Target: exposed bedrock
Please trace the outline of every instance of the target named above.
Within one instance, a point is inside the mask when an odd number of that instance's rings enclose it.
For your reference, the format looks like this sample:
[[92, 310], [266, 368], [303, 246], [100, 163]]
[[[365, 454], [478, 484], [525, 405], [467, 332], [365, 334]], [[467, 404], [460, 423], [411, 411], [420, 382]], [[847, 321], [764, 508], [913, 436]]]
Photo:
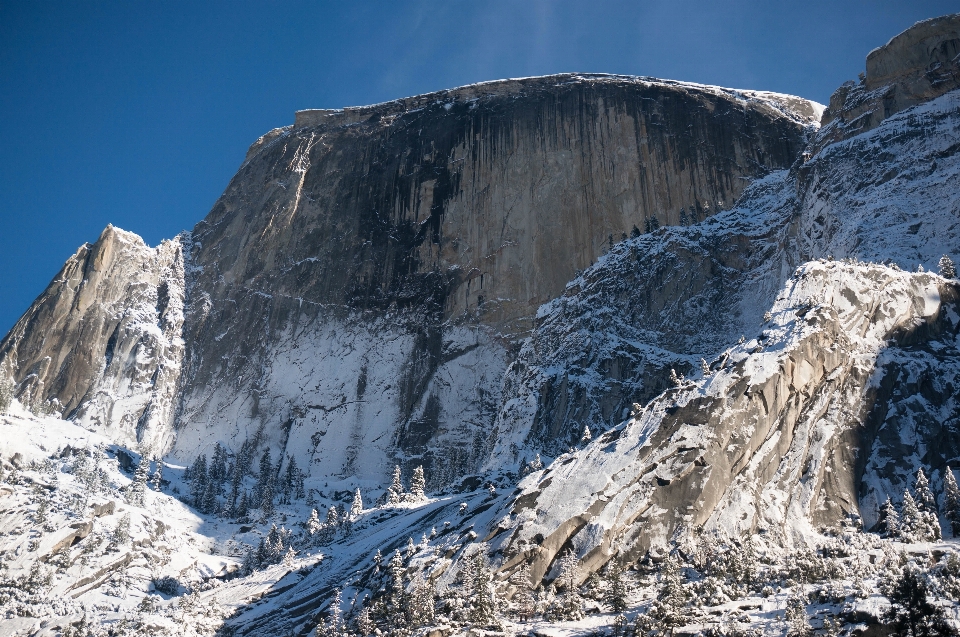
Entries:
[[896, 113], [944, 94], [960, 87], [960, 13], [921, 21], [893, 38], [886, 44], [872, 51], [866, 58], [866, 69], [857, 82], [848, 81], [835, 91], [823, 116], [824, 134], [819, 137], [817, 147], [821, 149], [825, 145], [875, 128], [885, 119]]
[[41, 408], [55, 398], [65, 415], [103, 432], [123, 444], [145, 444], [160, 449], [173, 443], [170, 429], [184, 347], [182, 339], [184, 292], [183, 242], [188, 241], [187, 234], [150, 249], [137, 235], [108, 226], [94, 244], [84, 244], [67, 263], [0, 344], [0, 359], [7, 375], [17, 382], [20, 401], [33, 408]]
[[[665, 547], [680, 528], [716, 530], [735, 537], [758, 532], [779, 545], [800, 541], [807, 530], [835, 525], [845, 519], [861, 517], [860, 487], [865, 463], [861, 458], [886, 456], [905, 465], [893, 482], [900, 487], [912, 466], [909, 461], [931, 447], [930, 439], [891, 441], [869, 417], [883, 400], [871, 379], [877, 376], [875, 361], [891, 344], [925, 346], [957, 364], [956, 335], [960, 325], [957, 285], [930, 274], [911, 274], [883, 266], [817, 262], [801, 267], [772, 308], [771, 317], [760, 336], [726, 351], [716, 372], [662, 394], [625, 423], [599, 437], [582, 451], [561, 456], [546, 470], [527, 477], [512, 507], [510, 524], [502, 522], [490, 545], [502, 556], [504, 570], [530, 561], [533, 578], [552, 577], [550, 566], [561, 551], [571, 547], [582, 560], [584, 577], [615, 556], [626, 561], [641, 557], [653, 547]], [[960, 434], [951, 429], [947, 448], [956, 448]], [[876, 520], [875, 498], [871, 493], [869, 517]]]

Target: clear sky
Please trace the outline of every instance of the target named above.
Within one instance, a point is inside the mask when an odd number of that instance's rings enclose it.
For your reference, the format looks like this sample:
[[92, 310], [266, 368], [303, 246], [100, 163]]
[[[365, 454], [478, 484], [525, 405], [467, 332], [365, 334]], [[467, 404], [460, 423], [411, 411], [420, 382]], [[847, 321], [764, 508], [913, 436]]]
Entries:
[[573, 71], [633, 74], [795, 94], [825, 103], [834, 89], [863, 70], [866, 53], [918, 20], [959, 10], [956, 0], [707, 1], [485, 0], [230, 2], [0, 0], [0, 334], [5, 334], [81, 243], [94, 241], [108, 222], [141, 235], [152, 246], [203, 219], [241, 162], [248, 145], [267, 130], [292, 123], [294, 110], [367, 104], [485, 80]]

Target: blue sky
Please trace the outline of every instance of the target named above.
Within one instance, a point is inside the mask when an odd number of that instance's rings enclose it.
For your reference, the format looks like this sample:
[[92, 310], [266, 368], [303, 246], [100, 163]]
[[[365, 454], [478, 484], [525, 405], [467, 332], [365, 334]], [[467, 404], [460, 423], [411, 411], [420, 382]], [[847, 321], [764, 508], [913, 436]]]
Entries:
[[485, 80], [572, 71], [634, 74], [796, 94], [824, 102], [838, 85], [862, 72], [867, 52], [920, 19], [957, 11], [956, 1], [734, 1], [516, 1], [264, 2], [145, 2], [55, 2], [0, 0], [0, 334], [6, 332], [82, 242], [93, 241], [108, 223], [139, 233], [152, 246], [203, 219], [238, 167], [249, 144], [268, 129], [292, 123], [294, 110], [366, 104]]

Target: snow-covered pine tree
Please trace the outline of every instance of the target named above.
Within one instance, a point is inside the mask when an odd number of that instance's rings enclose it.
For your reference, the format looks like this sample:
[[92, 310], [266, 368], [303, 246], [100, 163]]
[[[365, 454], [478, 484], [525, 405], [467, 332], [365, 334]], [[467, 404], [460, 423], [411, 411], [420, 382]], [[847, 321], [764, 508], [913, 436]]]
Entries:
[[208, 479], [202, 497], [199, 509], [202, 512], [208, 514], [213, 514], [217, 512], [217, 502], [216, 493], [217, 489], [215, 480]]
[[517, 589], [512, 601], [514, 602], [517, 619], [522, 623], [526, 622], [532, 617], [535, 610], [535, 599], [532, 593], [531, 586], [531, 574], [529, 564], [525, 563], [511, 576], [510, 581]]
[[322, 526], [316, 509], [312, 509], [311, 515], [305, 524], [305, 530], [306, 536], [310, 542], [315, 541], [317, 534], [321, 529]]
[[670, 372], [670, 383], [676, 387], [679, 387], [683, 385], [684, 380], [682, 375], [678, 375], [675, 369], [671, 367]]
[[568, 550], [560, 558], [558, 565], [559, 572], [555, 584], [559, 586], [562, 592], [559, 602], [558, 615], [562, 618], [568, 620], [577, 620], [582, 618], [584, 614], [584, 601], [578, 589], [579, 579], [579, 561], [573, 552]]
[[411, 630], [432, 625], [435, 619], [435, 588], [432, 581], [420, 574], [413, 583], [407, 607], [407, 620]]
[[896, 538], [900, 536], [901, 524], [900, 517], [895, 506], [892, 501], [888, 496], [884, 504], [881, 508], [880, 527], [887, 537]]
[[150, 480], [150, 485], [152, 489], [159, 492], [162, 488], [163, 480], [163, 462], [161, 457], [156, 457], [154, 460], [156, 464], [155, 470]]
[[392, 482], [388, 490], [388, 504], [395, 505], [401, 503], [404, 498], [404, 489], [401, 478], [401, 470], [398, 464], [394, 470]]
[[300, 472], [296, 460], [294, 456], [290, 455], [288, 461], [283, 483], [284, 497], [289, 504], [291, 497], [297, 497], [298, 488], [297, 490], [299, 476]]
[[406, 556], [408, 559], [413, 556], [416, 552], [416, 547], [412, 537], [409, 537], [406, 549]]
[[922, 468], [918, 468], [914, 485], [915, 500], [919, 511], [936, 512], [937, 508], [934, 496], [929, 486], [929, 481], [923, 472]]
[[239, 503], [236, 508], [235, 514], [238, 519], [246, 518], [249, 514], [249, 510], [250, 506], [249, 501], [250, 500], [248, 491], [244, 490]]
[[914, 499], [909, 490], [905, 490], [900, 513], [900, 523], [899, 536], [901, 540], [908, 543], [913, 542], [923, 541], [924, 524], [920, 516], [920, 512]]
[[130, 535], [131, 519], [129, 514], [124, 514], [119, 520], [110, 537], [110, 541], [107, 548], [108, 551], [114, 550], [127, 543], [130, 539]]
[[375, 632], [376, 626], [372, 613], [368, 605], [364, 605], [359, 614], [357, 615], [355, 623], [357, 634], [361, 637], [367, 637]]
[[679, 556], [675, 553], [670, 553], [663, 562], [660, 568], [656, 606], [654, 616], [665, 627], [672, 628], [683, 624], [685, 620], [684, 609], [686, 605], [688, 595], [683, 585], [683, 578]]
[[585, 444], [589, 443], [592, 439], [592, 435], [590, 430], [588, 426], [585, 424], [581, 438], [581, 444]]
[[784, 621], [787, 626], [787, 637], [810, 637], [814, 634], [807, 618], [806, 604], [805, 600], [798, 594], [790, 597], [787, 602], [784, 618]]
[[255, 500], [253, 506], [259, 508], [263, 508], [265, 501], [265, 496], [269, 495], [267, 506], [272, 509], [274, 493], [273, 488], [273, 471], [274, 469], [269, 448], [265, 448], [260, 460], [258, 479], [254, 496]]
[[225, 448], [217, 441], [211, 457], [208, 475], [210, 480], [214, 485], [215, 495], [220, 495], [222, 486], [227, 476], [227, 453]]
[[606, 588], [604, 600], [613, 612], [620, 613], [627, 609], [629, 591], [623, 573], [623, 569], [617, 561], [611, 560], [608, 564], [604, 574], [606, 582]]
[[947, 279], [953, 279], [957, 278], [957, 274], [956, 269], [952, 260], [948, 255], [942, 255], [938, 263], [940, 276]]
[[944, 475], [944, 505], [943, 510], [944, 516], [950, 522], [952, 533], [954, 537], [960, 536], [960, 490], [950, 467], [947, 465]]
[[484, 627], [497, 624], [497, 605], [492, 574], [485, 557], [485, 546], [481, 544], [477, 548], [471, 560], [470, 567], [470, 606], [469, 619], [475, 626]]
[[207, 471], [207, 458], [204, 453], [196, 458], [191, 468], [191, 496], [192, 502], [195, 507], [200, 508], [201, 506], [203, 494], [206, 488], [208, 478]]
[[149, 474], [150, 462], [146, 455], [141, 455], [140, 459], [135, 470], [132, 482], [128, 485], [126, 493], [128, 502], [133, 506], [142, 507], [144, 504], [144, 497]]
[[350, 511], [350, 517], [355, 519], [361, 515], [363, 510], [363, 503], [360, 490], [358, 487], [355, 492], [353, 500]]
[[331, 602], [328, 616], [325, 622], [321, 622], [316, 628], [314, 634], [317, 637], [349, 637], [349, 632], [343, 617], [342, 606], [341, 592], [338, 588], [335, 592], [334, 598]]
[[410, 488], [409, 499], [414, 502], [422, 501], [426, 499], [425, 490], [425, 480], [424, 471], [422, 466], [417, 466], [414, 470], [410, 483]]
[[385, 606], [387, 618], [394, 630], [406, 631], [406, 620], [407, 596], [405, 580], [405, 571], [402, 557], [399, 550], [396, 550], [388, 566], [390, 579], [386, 593]]

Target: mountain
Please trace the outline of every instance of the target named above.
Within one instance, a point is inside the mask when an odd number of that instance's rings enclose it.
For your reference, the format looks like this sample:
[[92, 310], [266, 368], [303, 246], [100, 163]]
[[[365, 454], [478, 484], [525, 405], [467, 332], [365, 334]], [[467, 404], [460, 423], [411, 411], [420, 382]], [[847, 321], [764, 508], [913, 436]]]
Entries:
[[[960, 616], [960, 495], [949, 467], [960, 464], [960, 285], [951, 261], [960, 258], [960, 19], [960, 14], [920, 22], [869, 54], [864, 75], [838, 88], [827, 109], [801, 98], [636, 77], [565, 75], [485, 83], [368, 107], [298, 112], [294, 124], [260, 137], [207, 219], [157, 249], [114, 227], [78, 251], [0, 345], [0, 363], [11, 379], [0, 391], [11, 399], [0, 454], [9, 473], [3, 548], [14, 568], [0, 584], [0, 599], [19, 630], [51, 634], [86, 612], [104, 626], [165, 634], [308, 634], [343, 635], [332, 601], [337, 588], [355, 634], [603, 633], [724, 635], [830, 629], [829, 618], [852, 634], [890, 634], [920, 599], [927, 634], [951, 634]], [[143, 486], [148, 467], [164, 471], [152, 490]], [[124, 515], [133, 516], [128, 538], [117, 539]], [[58, 575], [43, 585], [43, 564], [56, 565]], [[42, 626], [29, 618], [40, 613], [61, 618]], [[357, 488], [365, 501], [347, 510]], [[335, 504], [324, 521], [310, 516]]]

